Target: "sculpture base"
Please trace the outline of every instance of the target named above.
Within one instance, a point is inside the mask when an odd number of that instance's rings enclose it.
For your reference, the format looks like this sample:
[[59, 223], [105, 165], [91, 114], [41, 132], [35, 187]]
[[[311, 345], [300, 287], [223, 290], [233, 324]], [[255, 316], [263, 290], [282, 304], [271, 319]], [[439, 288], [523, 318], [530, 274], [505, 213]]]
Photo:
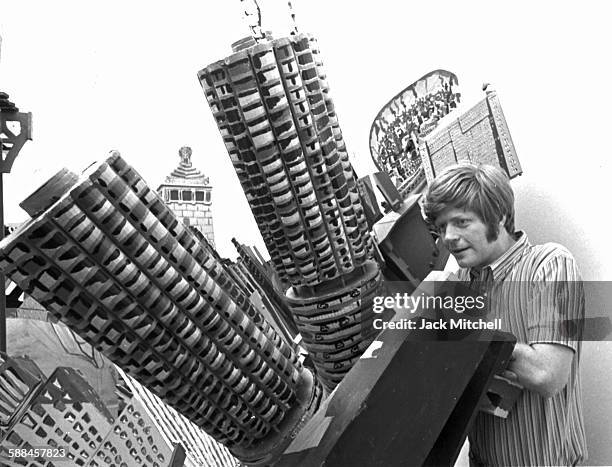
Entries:
[[452, 341], [439, 341], [437, 332], [386, 330], [380, 335], [301, 431], [285, 452], [277, 465], [287, 466], [358, 465], [378, 466], [431, 465], [452, 465], [457, 458], [471, 422], [495, 374], [506, 365], [514, 345], [512, 335], [488, 331], [472, 333], [470, 340]]

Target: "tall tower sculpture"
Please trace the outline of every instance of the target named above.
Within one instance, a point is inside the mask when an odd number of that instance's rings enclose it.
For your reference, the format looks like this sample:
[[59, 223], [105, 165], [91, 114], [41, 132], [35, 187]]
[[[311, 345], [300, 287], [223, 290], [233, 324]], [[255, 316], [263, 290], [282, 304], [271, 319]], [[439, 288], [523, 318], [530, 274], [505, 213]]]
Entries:
[[381, 280], [378, 265], [370, 259], [370, 237], [356, 182], [331, 98], [315, 39], [309, 35], [299, 34], [287, 38], [238, 41], [234, 46], [234, 54], [201, 70], [198, 76], [224, 142], [278, 275], [291, 285], [287, 297], [306, 346], [312, 355], [320, 379], [331, 389], [337, 384], [374, 337], [372, 322], [372, 298]]
[[209, 178], [192, 165], [191, 157], [192, 151], [190, 147], [185, 146], [180, 148], [179, 153], [180, 160], [179, 164], [157, 189], [158, 193], [170, 208], [185, 225], [194, 227], [202, 233], [210, 244], [214, 247], [214, 236], [212, 212], [212, 187], [209, 182]]
[[249, 464], [268, 463], [282, 451], [302, 422], [318, 407], [322, 392], [311, 373], [301, 365], [294, 351], [265, 320], [217, 260], [117, 152], [104, 162], [92, 165], [80, 178], [62, 171], [21, 205], [33, 218], [0, 243], [0, 269], [50, 312], [153, 392], [228, 448], [239, 459]]

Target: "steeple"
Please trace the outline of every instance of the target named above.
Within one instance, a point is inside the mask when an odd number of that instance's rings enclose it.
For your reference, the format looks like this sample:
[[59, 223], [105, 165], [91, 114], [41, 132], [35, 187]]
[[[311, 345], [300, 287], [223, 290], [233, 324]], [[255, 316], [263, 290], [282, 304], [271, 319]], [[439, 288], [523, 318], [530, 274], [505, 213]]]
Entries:
[[184, 146], [179, 149], [179, 165], [167, 176], [162, 184], [158, 187], [157, 191], [164, 200], [185, 225], [196, 227], [214, 247], [214, 236], [212, 214], [212, 187], [207, 176], [193, 166], [191, 161], [192, 151], [190, 147]]

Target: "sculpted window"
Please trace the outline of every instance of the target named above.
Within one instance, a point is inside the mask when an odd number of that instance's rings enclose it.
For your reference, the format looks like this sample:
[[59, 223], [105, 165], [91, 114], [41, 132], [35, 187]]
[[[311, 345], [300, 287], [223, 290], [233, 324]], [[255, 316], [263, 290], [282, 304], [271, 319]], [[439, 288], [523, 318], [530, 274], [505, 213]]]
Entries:
[[179, 199], [178, 190], [170, 190], [170, 200], [174, 201], [178, 201]]
[[185, 201], [192, 201], [193, 199], [193, 195], [191, 191], [185, 190], [183, 191], [182, 192], [182, 200]]
[[202, 191], [196, 191], [195, 195], [196, 197], [196, 201], [204, 201], [204, 192]]

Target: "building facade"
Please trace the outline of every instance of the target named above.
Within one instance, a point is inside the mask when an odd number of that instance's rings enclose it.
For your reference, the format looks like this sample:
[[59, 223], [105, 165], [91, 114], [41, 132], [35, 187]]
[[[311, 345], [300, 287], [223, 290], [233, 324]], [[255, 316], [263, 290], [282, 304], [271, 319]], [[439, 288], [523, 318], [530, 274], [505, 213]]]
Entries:
[[191, 160], [192, 151], [190, 147], [185, 146], [179, 149], [180, 163], [157, 189], [159, 194], [176, 215], [187, 226], [193, 226], [203, 234], [214, 248], [214, 235], [212, 213], [212, 187], [209, 182], [209, 178], [193, 166]]

